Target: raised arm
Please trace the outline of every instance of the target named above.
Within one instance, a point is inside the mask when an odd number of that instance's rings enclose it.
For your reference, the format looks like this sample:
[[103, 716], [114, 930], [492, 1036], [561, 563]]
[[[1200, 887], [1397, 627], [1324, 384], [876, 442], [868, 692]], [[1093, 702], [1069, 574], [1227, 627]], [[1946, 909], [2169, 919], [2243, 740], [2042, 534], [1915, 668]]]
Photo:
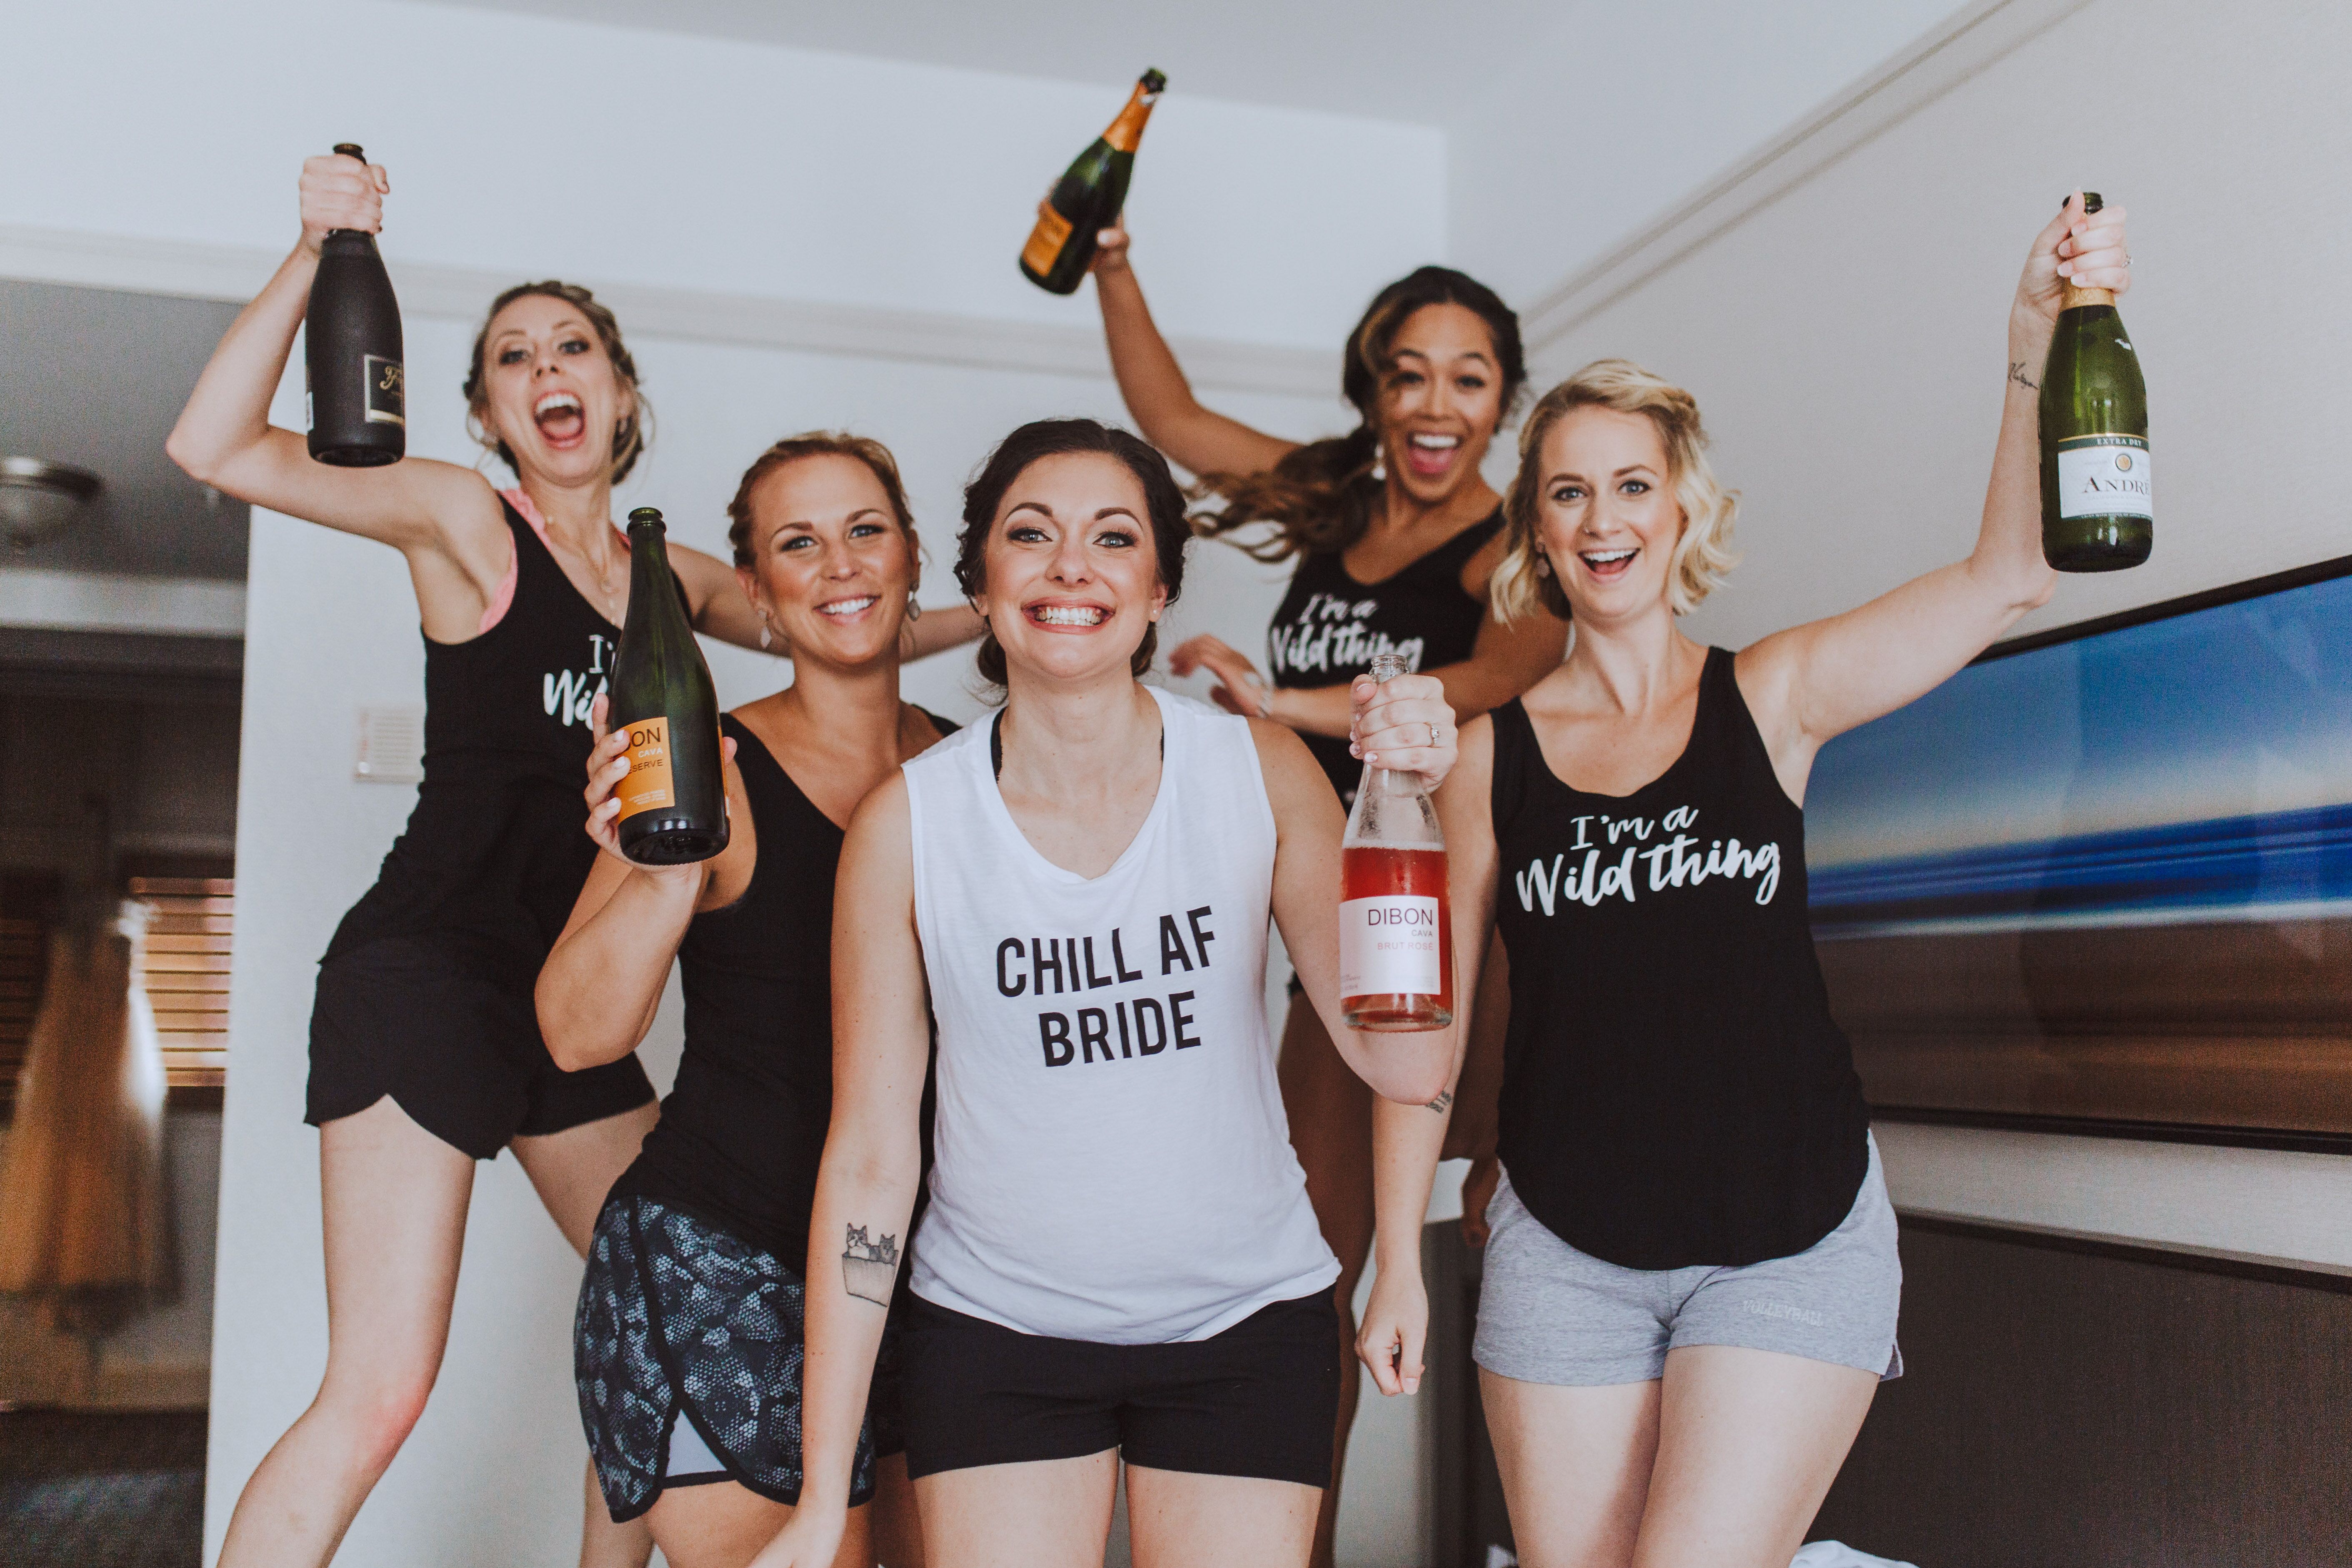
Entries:
[[498, 500], [486, 480], [469, 469], [414, 457], [381, 468], [345, 468], [312, 461], [302, 435], [270, 426], [267, 416], [303, 316], [326, 233], [334, 227], [379, 231], [388, 180], [382, 168], [341, 154], [307, 159], [300, 180], [301, 237], [262, 291], [237, 317], [216, 348], [165, 445], [168, 456], [193, 477], [245, 501], [391, 544], [412, 557], [446, 557], [436, 577], [430, 567], [418, 570], [420, 596], [436, 588], [487, 593], [503, 574], [511, 556]]
[[604, 733], [609, 698], [599, 695], [591, 710], [597, 742], [587, 763], [587, 831], [601, 850], [561, 936], [544, 963], [535, 986], [536, 1013], [549, 1052], [562, 1069], [574, 1071], [618, 1060], [642, 1043], [659, 1004], [676, 952], [694, 915], [741, 897], [758, 852], [749, 805], [733, 761], [734, 742], [721, 742], [730, 819], [738, 826], [725, 852], [709, 861], [672, 867], [647, 867], [630, 862], [618, 852], [616, 788], [628, 771], [625, 732]]
[[896, 1269], [905, 1246], [920, 1171], [919, 1121], [928, 1056], [928, 1002], [922, 955], [914, 921], [910, 809], [903, 775], [894, 775], [870, 794], [852, 819], [839, 863], [833, 937], [834, 1099], [812, 1216], [806, 1274], [806, 1342], [802, 1409], [803, 1489], [791, 1521], [753, 1560], [753, 1568], [830, 1568], [845, 1526], [856, 1447]]
[[[1279, 837], [1274, 887], [1274, 916], [1306, 992], [1348, 1066], [1381, 1097], [1423, 1106], [1444, 1091], [1454, 1074], [1454, 1037], [1452, 1030], [1361, 1034], [1343, 1023], [1339, 996], [1339, 906], [1341, 891], [1341, 839], [1347, 824], [1328, 780], [1294, 731], [1266, 721], [1250, 721]], [[1400, 676], [1381, 686], [1362, 676], [1354, 686], [1360, 710], [1358, 732], [1366, 753], [1388, 766], [1441, 780], [1454, 763], [1455, 743], [1452, 716], [1428, 677]]]
[[[1423, 1370], [1429, 1310], [1421, 1268], [1420, 1238], [1461, 1075], [1460, 1049], [1445, 1091], [1423, 1105], [1376, 1100], [1372, 1111], [1376, 1277], [1360, 1328], [1357, 1352], [1384, 1394], [1413, 1394]], [[1450, 1034], [1465, 1041], [1474, 1029], [1470, 1001], [1478, 995], [1480, 968], [1493, 919], [1496, 861], [1490, 812], [1492, 724], [1482, 717], [1464, 728], [1458, 764], [1434, 796], [1448, 854], [1448, 896], [1453, 914], [1457, 1013]]]
[[2067, 281], [2121, 293], [2129, 286], [2122, 208], [2085, 216], [2078, 192], [2034, 240], [2010, 314], [2006, 401], [1978, 541], [1969, 558], [1916, 578], [1848, 613], [1769, 636], [1738, 655], [1738, 679], [1791, 798], [1801, 802], [1813, 755], [1827, 740], [1914, 700], [1954, 674], [2028, 611], [2048, 601], [2056, 582], [2041, 552], [2037, 384]]
[[1298, 444], [1274, 437], [1200, 405], [1181, 368], [1154, 323], [1129, 258], [1129, 237], [1122, 222], [1102, 232], [1092, 268], [1114, 373], [1126, 405], [1142, 435], [1174, 462], [1193, 473], [1256, 473], [1269, 468]]

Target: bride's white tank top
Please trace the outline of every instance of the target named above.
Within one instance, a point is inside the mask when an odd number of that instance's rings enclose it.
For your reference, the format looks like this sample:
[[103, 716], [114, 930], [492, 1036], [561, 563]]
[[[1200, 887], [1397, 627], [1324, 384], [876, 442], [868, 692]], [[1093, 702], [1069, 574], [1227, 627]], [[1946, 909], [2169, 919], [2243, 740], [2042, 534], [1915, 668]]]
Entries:
[[925, 1300], [1027, 1333], [1116, 1344], [1206, 1340], [1269, 1304], [1328, 1289], [1339, 1268], [1316, 1224], [1278, 1095], [1264, 987], [1276, 829], [1246, 721], [1155, 689], [1166, 746], [1157, 796], [1139, 831], [1108, 871], [1088, 879], [1052, 864], [1028, 842], [1004, 805], [991, 765], [993, 721], [971, 725], [904, 766], [911, 807], [915, 910], [938, 1028], [936, 1152], [929, 1207], [914, 1245], [912, 1289]]

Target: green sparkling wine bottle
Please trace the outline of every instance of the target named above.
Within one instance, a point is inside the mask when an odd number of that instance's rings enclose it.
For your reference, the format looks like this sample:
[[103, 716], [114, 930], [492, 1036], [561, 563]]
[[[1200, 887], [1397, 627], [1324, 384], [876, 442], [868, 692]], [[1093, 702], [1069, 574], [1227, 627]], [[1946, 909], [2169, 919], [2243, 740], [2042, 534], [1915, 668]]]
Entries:
[[[2137, 359], [2109, 290], [2074, 287], [2066, 286], [2039, 390], [2043, 555], [2051, 566], [2062, 572], [2089, 573], [2129, 568], [2146, 561], [2152, 550], [2152, 483], [2145, 384]], [[2085, 212], [2096, 213], [2103, 206], [2099, 195], [2084, 193]]]
[[628, 611], [611, 676], [610, 724], [627, 732], [630, 770], [615, 791], [622, 804], [616, 829], [622, 854], [641, 865], [671, 865], [707, 860], [725, 850], [729, 838], [718, 708], [714, 687], [666, 554], [666, 527], [659, 510], [640, 507], [628, 514], [632, 570]]
[[1052, 293], [1066, 295], [1075, 291], [1096, 254], [1097, 232], [1115, 222], [1123, 207], [1141, 133], [1167, 79], [1158, 69], [1147, 69], [1118, 118], [1068, 168], [1055, 187], [1019, 258], [1023, 275]]
[[[336, 229], [325, 236], [306, 311], [305, 347], [306, 399], [309, 408], [308, 451], [313, 459], [335, 467], [370, 467], [394, 464], [404, 456], [404, 397], [402, 325], [395, 296], [373, 236], [363, 230]], [[357, 144], [335, 144], [333, 153], [365, 163], [363, 152]]]

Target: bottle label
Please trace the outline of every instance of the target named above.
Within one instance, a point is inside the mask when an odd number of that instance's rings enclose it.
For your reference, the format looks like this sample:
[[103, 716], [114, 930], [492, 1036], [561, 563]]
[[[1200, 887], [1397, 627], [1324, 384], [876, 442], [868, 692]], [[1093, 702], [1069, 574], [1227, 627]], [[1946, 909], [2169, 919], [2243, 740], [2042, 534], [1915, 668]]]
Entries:
[[401, 362], [380, 356], [370, 354], [363, 357], [366, 420], [371, 423], [386, 423], [404, 427], [404, 367]]
[[1051, 271], [1074, 227], [1069, 220], [1049, 206], [1043, 211], [1022, 253], [1021, 259], [1032, 271], [1042, 274]]
[[2096, 435], [2064, 439], [2057, 444], [2058, 508], [2061, 519], [2116, 515], [2152, 518], [2152, 468], [2147, 442], [2143, 437], [2122, 435]]
[[1423, 896], [1385, 895], [1340, 902], [1340, 997], [1400, 994], [1436, 995], [1441, 992], [1440, 935], [1442, 928], [1439, 899]]
[[1105, 132], [1102, 140], [1114, 150], [1132, 155], [1138, 149], [1142, 132], [1160, 93], [1139, 82], [1137, 89], [1120, 113]]
[[626, 753], [631, 767], [615, 792], [621, 803], [620, 821], [647, 810], [676, 805], [669, 742], [669, 721], [664, 716], [646, 719], [629, 724]]

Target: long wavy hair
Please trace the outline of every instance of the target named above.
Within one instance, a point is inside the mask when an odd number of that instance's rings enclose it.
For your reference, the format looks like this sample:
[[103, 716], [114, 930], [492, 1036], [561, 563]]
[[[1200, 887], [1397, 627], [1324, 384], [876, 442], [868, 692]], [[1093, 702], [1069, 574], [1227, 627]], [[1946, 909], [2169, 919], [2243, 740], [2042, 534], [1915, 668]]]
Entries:
[[475, 439], [500, 458], [512, 470], [517, 465], [508, 443], [495, 435], [489, 421], [489, 401], [485, 362], [490, 325], [507, 306], [522, 298], [539, 296], [561, 300], [579, 310], [596, 334], [616, 374], [633, 395], [633, 411], [616, 424], [613, 442], [611, 483], [617, 484], [625, 479], [648, 445], [652, 424], [651, 407], [640, 385], [634, 360], [624, 342], [615, 315], [585, 287], [552, 279], [514, 285], [495, 298], [474, 342], [464, 390], [468, 405], [467, 426]]
[[1504, 499], [1506, 551], [1490, 581], [1489, 595], [1496, 620], [1507, 623], [1544, 611], [1566, 620], [1572, 613], [1557, 572], [1542, 555], [1539, 512], [1542, 483], [1542, 445], [1551, 428], [1576, 408], [1594, 406], [1647, 417], [1656, 429], [1667, 457], [1669, 482], [1685, 520], [1669, 563], [1666, 586], [1669, 606], [1677, 616], [1690, 613], [1724, 582], [1739, 559], [1732, 545], [1738, 496], [1717, 482], [1706, 451], [1709, 441], [1693, 395], [1630, 361], [1612, 358], [1592, 362], [1543, 395], [1530, 412], [1518, 437], [1519, 465]]
[[1213, 473], [1202, 476], [1194, 493], [1221, 498], [1224, 505], [1195, 514], [1194, 527], [1209, 537], [1267, 521], [1279, 525], [1278, 536], [1244, 549], [1265, 562], [1344, 550], [1363, 535], [1382, 487], [1372, 476], [1379, 456], [1379, 402], [1398, 333], [1415, 311], [1432, 305], [1456, 304], [1476, 314], [1489, 329], [1500, 377], [1499, 419], [1507, 421], [1527, 382], [1524, 353], [1517, 317], [1491, 289], [1458, 270], [1426, 265], [1381, 289], [1349, 335], [1343, 361], [1342, 395], [1358, 412], [1360, 423], [1349, 435], [1310, 442], [1289, 452], [1271, 468], [1256, 474]]

